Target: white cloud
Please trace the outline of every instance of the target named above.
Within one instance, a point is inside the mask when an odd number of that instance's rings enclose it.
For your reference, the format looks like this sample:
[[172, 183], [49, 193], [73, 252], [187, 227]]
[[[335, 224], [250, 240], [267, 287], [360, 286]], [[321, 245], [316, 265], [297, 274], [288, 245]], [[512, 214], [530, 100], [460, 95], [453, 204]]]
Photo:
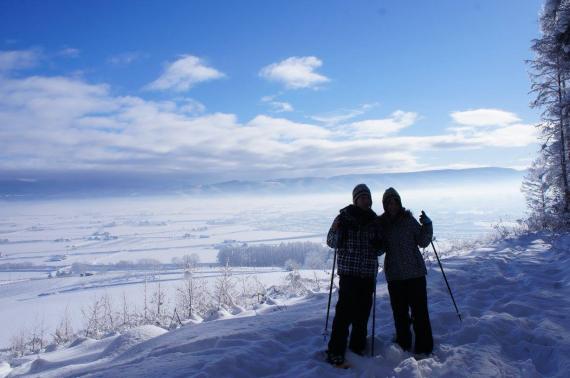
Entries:
[[455, 122], [462, 126], [449, 128], [449, 131], [458, 136], [459, 139], [463, 139], [474, 145], [480, 146], [497, 147], [524, 147], [536, 142], [538, 137], [536, 127], [532, 125], [517, 123], [521, 120], [516, 114], [498, 109], [477, 109], [468, 111], [452, 112], [451, 115]]
[[538, 137], [538, 133], [535, 126], [526, 124], [516, 124], [498, 128], [490, 132], [478, 134], [484, 145], [498, 147], [522, 147], [527, 146], [537, 141]]
[[290, 140], [321, 138], [326, 138], [331, 135], [329, 131], [320, 127], [308, 124], [298, 123], [282, 118], [274, 118], [263, 115], [259, 115], [246, 124], [246, 126], [257, 129], [262, 135], [270, 138]]
[[273, 112], [278, 113], [290, 112], [294, 111], [294, 110], [293, 106], [289, 103], [287, 102], [274, 100], [278, 96], [276, 95], [272, 96], [265, 96], [261, 98], [261, 101], [268, 104], [271, 108]]
[[315, 88], [322, 84], [329, 82], [328, 78], [314, 71], [322, 65], [322, 60], [312, 56], [306, 57], [290, 57], [280, 62], [271, 64], [261, 69], [259, 75], [267, 80], [274, 81], [284, 84], [286, 88], [290, 89], [311, 88]]
[[397, 132], [414, 124], [418, 118], [418, 114], [413, 112], [406, 112], [399, 110], [391, 114], [390, 118], [382, 119], [372, 119], [351, 123], [348, 127], [350, 128], [353, 135], [360, 138], [367, 137], [378, 138], [397, 133]]
[[172, 90], [178, 92], [186, 91], [198, 83], [221, 78], [225, 76], [224, 74], [211, 67], [208, 67], [200, 58], [190, 55], [185, 55], [167, 66], [162, 75], [157, 79], [146, 86], [146, 89], [153, 90]]
[[329, 125], [335, 125], [339, 123], [344, 122], [363, 114], [376, 107], [380, 104], [377, 103], [373, 103], [369, 104], [364, 104], [356, 108], [352, 109], [340, 109], [340, 110], [324, 114], [309, 116], [309, 118], [322, 123]]
[[290, 103], [286, 102], [277, 101], [273, 101], [269, 103], [272, 107], [274, 112], [279, 113], [286, 112], [290, 112], [295, 111], [293, 107]]
[[37, 65], [37, 64], [40, 59], [40, 53], [36, 50], [14, 50], [10, 51], [0, 51], [0, 73], [13, 71], [31, 68]]
[[397, 132], [417, 121], [417, 113], [398, 111], [384, 119], [356, 122], [343, 126], [344, 136], [336, 130], [314, 124], [296, 122], [289, 119], [259, 115], [242, 122], [232, 113], [205, 113], [205, 107], [194, 99], [176, 98], [170, 101], [150, 101], [134, 96], [114, 96], [107, 85], [90, 84], [79, 78], [33, 76], [25, 78], [0, 78], [0, 169], [79, 169], [155, 171], [162, 170], [175, 170], [186, 173], [233, 177], [286, 177], [308, 175], [324, 176], [346, 173], [426, 169], [425, 164], [419, 164], [421, 153], [449, 150], [482, 149], [488, 147], [507, 148], [532, 144], [536, 139], [533, 126], [518, 123], [492, 129], [467, 128], [430, 136], [397, 136]]
[[451, 116], [456, 123], [467, 126], [493, 126], [506, 125], [520, 121], [517, 115], [513, 113], [497, 109], [475, 109], [477, 110], [460, 111], [452, 112]]

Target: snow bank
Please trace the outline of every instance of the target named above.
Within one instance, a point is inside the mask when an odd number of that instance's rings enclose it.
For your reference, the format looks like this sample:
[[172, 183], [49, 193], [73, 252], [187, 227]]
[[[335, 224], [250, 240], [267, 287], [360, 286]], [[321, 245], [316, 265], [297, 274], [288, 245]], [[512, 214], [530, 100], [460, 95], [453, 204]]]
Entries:
[[12, 370], [10, 366], [7, 362], [0, 362], [0, 378], [6, 377], [10, 372]]
[[102, 353], [101, 357], [106, 357], [120, 354], [134, 346], [142, 342], [161, 335], [168, 332], [162, 328], [152, 325], [144, 325], [126, 331], [120, 335], [112, 342], [109, 345]]

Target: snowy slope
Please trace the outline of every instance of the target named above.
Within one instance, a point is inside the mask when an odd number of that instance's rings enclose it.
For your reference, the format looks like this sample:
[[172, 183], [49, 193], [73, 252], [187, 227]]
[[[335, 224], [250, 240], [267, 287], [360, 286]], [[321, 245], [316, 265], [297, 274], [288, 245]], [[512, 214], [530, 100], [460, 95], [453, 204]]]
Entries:
[[229, 318], [188, 325], [180, 329], [166, 333], [152, 326], [142, 327], [98, 341], [81, 339], [72, 347], [11, 362], [13, 366], [0, 365], [0, 373], [11, 369], [11, 376], [65, 377], [69, 376], [116, 377], [163, 377], [241, 377], [264, 376], [299, 377], [349, 376], [382, 377], [388, 376], [409, 377], [432, 376], [454, 377], [461, 376], [506, 376], [527, 377], [550, 376], [567, 377], [570, 371], [570, 235], [554, 237], [543, 235], [530, 235], [515, 240], [503, 241], [444, 259], [443, 263], [464, 320], [461, 325], [455, 314], [440, 272], [434, 262], [429, 268], [428, 291], [436, 347], [432, 357], [418, 361], [391, 343], [393, 328], [385, 281], [381, 278], [378, 283], [376, 349], [375, 358], [362, 357], [347, 353], [347, 357], [354, 367], [349, 370], [337, 370], [319, 360], [318, 351], [324, 348], [322, 333], [326, 309], [327, 293], [290, 300], [283, 306], [270, 305]]

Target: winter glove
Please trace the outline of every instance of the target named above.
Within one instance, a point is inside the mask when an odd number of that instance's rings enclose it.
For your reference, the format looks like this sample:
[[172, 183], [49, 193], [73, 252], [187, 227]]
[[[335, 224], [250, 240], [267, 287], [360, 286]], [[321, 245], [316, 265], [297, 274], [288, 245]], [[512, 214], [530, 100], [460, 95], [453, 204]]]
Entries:
[[341, 215], [340, 215], [336, 217], [331, 226], [331, 228], [336, 235], [336, 247], [334, 248], [341, 248], [345, 238], [344, 237], [344, 230], [345, 232], [344, 222]]
[[423, 210], [422, 210], [421, 214], [419, 218], [419, 222], [423, 225], [427, 225], [432, 223], [431, 219], [427, 216]]
[[334, 230], [332, 231], [338, 232], [341, 227], [341, 223], [342, 223], [340, 216], [337, 216], [334, 221], [331, 227]]

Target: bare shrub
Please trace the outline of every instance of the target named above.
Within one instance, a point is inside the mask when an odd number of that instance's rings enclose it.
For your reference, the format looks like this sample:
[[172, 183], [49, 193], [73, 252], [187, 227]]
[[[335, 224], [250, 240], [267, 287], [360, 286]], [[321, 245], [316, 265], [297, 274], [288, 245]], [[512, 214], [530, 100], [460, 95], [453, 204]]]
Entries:
[[11, 354], [15, 357], [20, 357], [27, 354], [27, 349], [28, 333], [23, 329], [21, 329], [11, 336], [9, 343], [9, 347]]
[[55, 344], [60, 345], [68, 343], [74, 336], [73, 328], [71, 322], [69, 314], [67, 306], [65, 312], [53, 334], [53, 340]]
[[232, 307], [235, 305], [234, 301], [235, 295], [235, 283], [232, 276], [232, 271], [227, 261], [222, 271], [222, 275], [216, 280], [215, 289], [215, 299], [217, 303], [217, 308], [218, 310], [224, 307]]

